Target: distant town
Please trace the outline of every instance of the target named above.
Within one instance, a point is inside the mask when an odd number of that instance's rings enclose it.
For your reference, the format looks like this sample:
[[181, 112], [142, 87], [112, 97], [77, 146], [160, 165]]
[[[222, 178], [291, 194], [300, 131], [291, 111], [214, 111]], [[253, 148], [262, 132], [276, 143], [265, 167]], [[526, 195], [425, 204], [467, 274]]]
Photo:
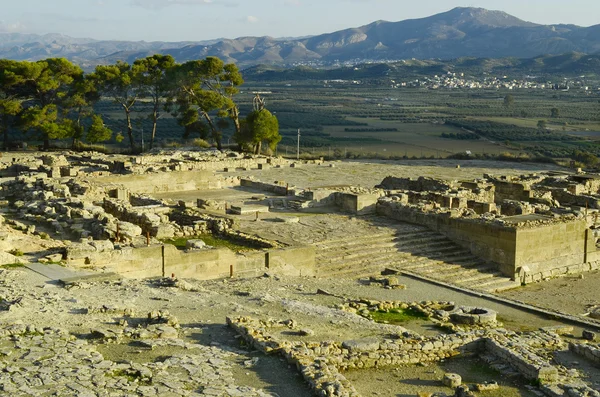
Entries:
[[[591, 82], [584, 76], [577, 78], [564, 78], [560, 81], [552, 81], [540, 82], [536, 76], [527, 76], [522, 79], [512, 79], [507, 76], [503, 76], [499, 77], [495, 76], [484, 75], [480, 77], [466, 77], [464, 73], [447, 72], [447, 74], [402, 81], [390, 80], [391, 88], [426, 88], [434, 90], [441, 89], [506, 89], [510, 90], [517, 89], [528, 89], [551, 90], [563, 91], [576, 90], [590, 93], [600, 91], [600, 83], [596, 81]], [[348, 85], [346, 84], [359, 85], [364, 83], [360, 80], [354, 80], [335, 79], [331, 80], [324, 80], [325, 87], [341, 84]]]

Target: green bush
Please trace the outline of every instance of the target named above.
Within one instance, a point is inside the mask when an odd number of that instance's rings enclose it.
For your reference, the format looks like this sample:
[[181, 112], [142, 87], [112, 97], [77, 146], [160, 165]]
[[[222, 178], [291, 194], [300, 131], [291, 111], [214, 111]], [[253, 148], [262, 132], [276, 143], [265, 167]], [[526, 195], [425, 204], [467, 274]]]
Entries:
[[193, 147], [206, 149], [211, 147], [211, 144], [206, 141], [206, 140], [199, 138], [195, 138], [191, 143], [191, 144]]

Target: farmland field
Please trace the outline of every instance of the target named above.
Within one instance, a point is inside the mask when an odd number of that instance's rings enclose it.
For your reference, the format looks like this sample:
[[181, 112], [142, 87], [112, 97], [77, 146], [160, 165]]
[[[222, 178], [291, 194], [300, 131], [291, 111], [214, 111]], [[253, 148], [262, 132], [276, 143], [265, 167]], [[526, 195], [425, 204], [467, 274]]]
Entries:
[[[259, 91], [266, 102], [266, 108], [278, 117], [282, 138], [275, 154], [292, 156], [296, 155], [298, 129], [301, 133], [300, 152], [305, 155], [356, 158], [364, 157], [387, 158], [442, 158], [455, 155], [484, 157], [498, 155], [555, 158], [573, 158], [575, 152], [584, 151], [600, 156], [600, 93], [574, 90], [568, 92], [538, 89], [503, 90], [499, 89], [455, 89], [393, 88], [369, 82], [328, 85], [320, 81], [308, 80], [270, 83], [247, 81], [236, 98], [242, 117], [251, 112], [254, 93]], [[113, 130], [113, 139], [106, 146], [127, 149], [128, 139], [119, 144], [114, 139], [117, 134], [126, 135], [127, 128], [122, 109], [107, 98], [96, 104], [96, 111], [104, 116], [105, 124]], [[170, 113], [162, 109], [158, 124], [156, 140], [160, 146], [178, 146], [186, 143], [183, 138], [184, 130]], [[135, 143], [149, 142], [152, 126], [149, 118], [150, 106], [148, 102], [138, 101], [132, 114]], [[222, 126], [223, 144], [233, 143], [233, 127]], [[514, 103], [508, 107], [503, 100], [508, 94], [514, 98]], [[191, 134], [189, 141], [200, 136]]]

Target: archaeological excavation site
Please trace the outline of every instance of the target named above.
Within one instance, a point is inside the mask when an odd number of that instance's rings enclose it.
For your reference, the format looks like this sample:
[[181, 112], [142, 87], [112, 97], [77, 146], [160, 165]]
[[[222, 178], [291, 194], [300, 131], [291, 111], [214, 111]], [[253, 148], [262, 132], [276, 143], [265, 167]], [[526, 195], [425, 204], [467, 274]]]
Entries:
[[446, 160], [355, 161], [293, 160], [227, 151], [172, 149], [132, 157], [91, 152], [10, 152], [0, 156], [0, 394], [8, 396], [338, 396], [343, 397], [540, 396], [557, 397], [600, 396], [600, 175], [544, 164]]

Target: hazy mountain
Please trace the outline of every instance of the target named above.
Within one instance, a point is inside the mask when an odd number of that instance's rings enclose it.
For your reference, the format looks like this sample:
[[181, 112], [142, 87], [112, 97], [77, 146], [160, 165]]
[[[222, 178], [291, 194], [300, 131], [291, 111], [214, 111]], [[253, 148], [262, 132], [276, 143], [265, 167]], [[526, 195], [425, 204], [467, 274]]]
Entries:
[[111, 63], [119, 59], [131, 61], [154, 53], [169, 53], [179, 61], [215, 56], [245, 66], [264, 64], [282, 65], [313, 61], [328, 63], [343, 61], [418, 59], [453, 59], [463, 57], [492, 58], [508, 57], [529, 58], [544, 54], [554, 55], [570, 52], [593, 53], [600, 52], [600, 25], [585, 28], [573, 25], [541, 25], [524, 21], [500, 11], [491, 11], [479, 8], [456, 8], [447, 12], [425, 18], [394, 22], [378, 21], [365, 26], [304, 38], [243, 37], [235, 39], [221, 39], [203, 42], [180, 42], [176, 43], [154, 42], [98, 41], [88, 39], [76, 39], [60, 35], [47, 35], [43, 36], [8, 34], [0, 35], [0, 57], [33, 60], [53, 56], [63, 56], [85, 65], [101, 63]]

